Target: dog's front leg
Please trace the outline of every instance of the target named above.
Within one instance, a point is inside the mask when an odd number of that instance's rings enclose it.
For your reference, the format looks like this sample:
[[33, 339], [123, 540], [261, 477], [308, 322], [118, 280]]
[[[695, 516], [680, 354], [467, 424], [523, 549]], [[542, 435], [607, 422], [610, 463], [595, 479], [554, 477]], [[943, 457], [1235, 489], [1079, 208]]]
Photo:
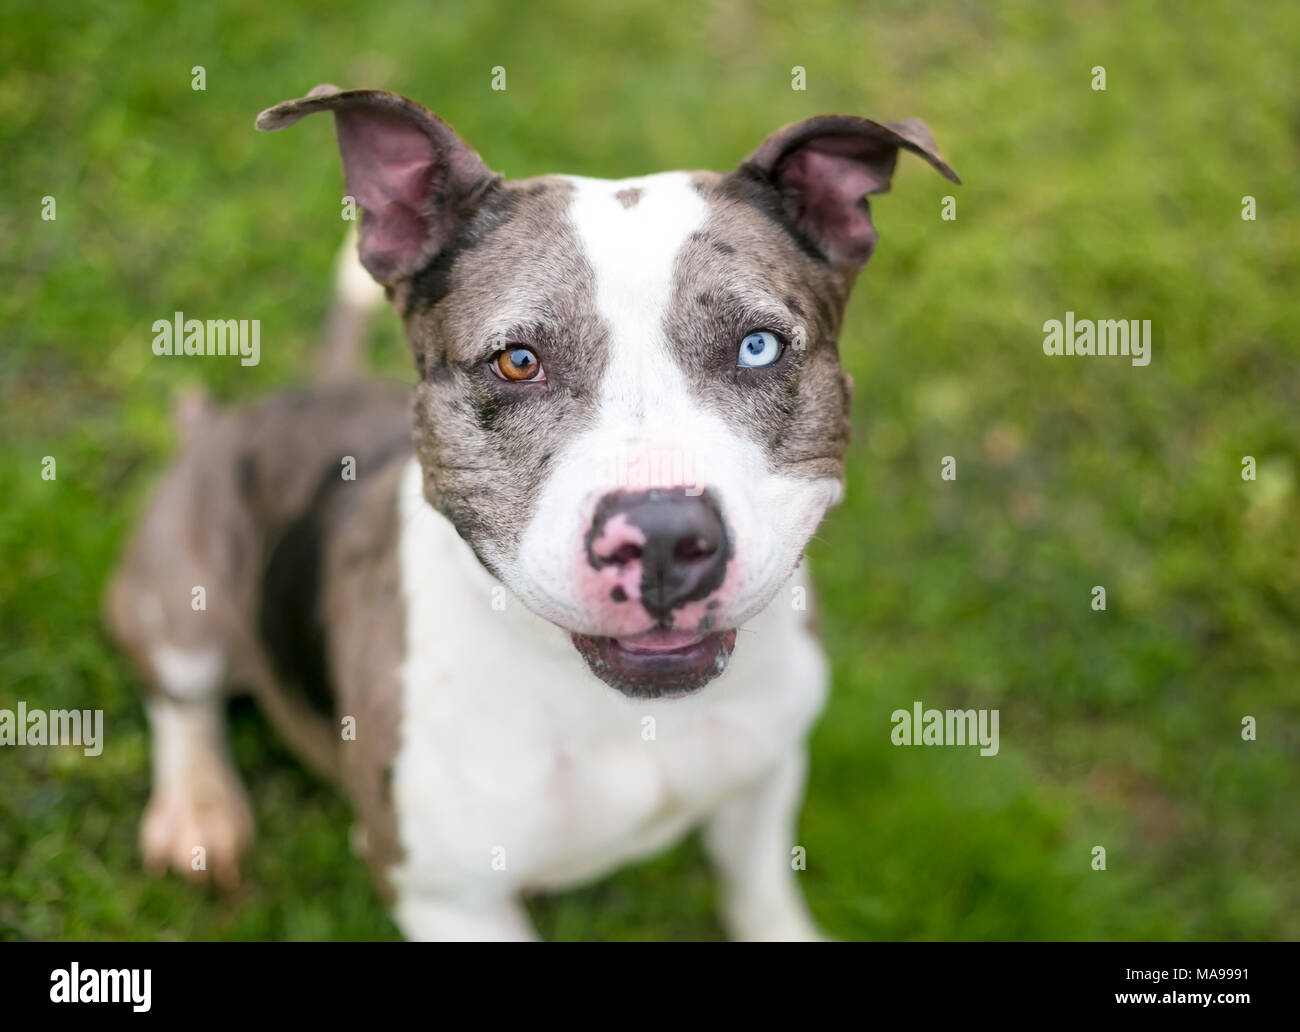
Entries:
[[517, 899], [492, 897], [481, 899], [457, 898], [445, 895], [406, 892], [399, 895], [393, 914], [394, 919], [405, 937], [412, 941], [536, 941], [538, 937], [524, 907]]
[[730, 799], [709, 818], [704, 830], [704, 843], [721, 879], [722, 919], [731, 938], [741, 940], [811, 941], [826, 939], [814, 923], [796, 881], [794, 863], [794, 832], [804, 786], [806, 759], [802, 744], [767, 774]]

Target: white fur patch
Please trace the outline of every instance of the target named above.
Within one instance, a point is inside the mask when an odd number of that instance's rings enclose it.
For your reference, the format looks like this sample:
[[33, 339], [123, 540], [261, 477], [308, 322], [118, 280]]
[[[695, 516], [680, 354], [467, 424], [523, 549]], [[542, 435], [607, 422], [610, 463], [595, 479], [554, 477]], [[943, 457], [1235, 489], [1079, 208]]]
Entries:
[[150, 652], [150, 657], [161, 684], [168, 695], [180, 700], [197, 700], [216, 694], [220, 689], [225, 666], [224, 653], [218, 648], [193, 650], [176, 648], [166, 645], [158, 645]]
[[150, 723], [150, 738], [155, 787], [161, 792], [178, 791], [185, 783], [191, 769], [197, 763], [207, 763], [211, 755], [224, 756], [225, 730], [225, 709], [222, 701], [197, 699], [183, 705], [168, 699], [157, 699], [146, 702]]
[[[488, 904], [526, 888], [553, 888], [577, 883], [667, 845], [726, 798], [797, 750], [824, 697], [825, 664], [789, 594], [778, 598], [741, 631], [730, 668], [695, 696], [676, 700], [630, 700], [592, 676], [565, 632], [535, 615], [497, 585], [451, 526], [423, 497], [421, 470], [412, 459], [400, 487], [401, 538], [399, 552], [407, 647], [402, 668], [402, 745], [393, 766], [392, 793], [405, 859], [391, 871], [403, 929], [412, 938], [439, 934], [418, 915], [441, 913], [416, 901], [452, 898]], [[790, 585], [807, 586], [801, 572]]]
[[[677, 258], [691, 234], [703, 228], [710, 210], [686, 173], [672, 172], [640, 178], [615, 181], [567, 177], [576, 189], [568, 213], [596, 276], [596, 307], [610, 330], [613, 360], [640, 371], [659, 370], [666, 374], [675, 371], [663, 335], [663, 320], [672, 298], [673, 275]], [[626, 208], [616, 195], [627, 191], [639, 191], [639, 201]], [[612, 371], [606, 379], [606, 392], [621, 379]]]

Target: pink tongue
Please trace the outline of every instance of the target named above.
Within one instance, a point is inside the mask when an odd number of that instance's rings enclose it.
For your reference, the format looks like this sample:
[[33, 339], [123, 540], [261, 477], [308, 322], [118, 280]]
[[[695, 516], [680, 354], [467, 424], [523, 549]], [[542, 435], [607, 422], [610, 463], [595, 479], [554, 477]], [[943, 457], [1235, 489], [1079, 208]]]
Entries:
[[648, 652], [670, 651], [686, 648], [703, 640], [703, 635], [670, 630], [655, 630], [638, 636], [616, 639], [620, 646], [631, 651]]

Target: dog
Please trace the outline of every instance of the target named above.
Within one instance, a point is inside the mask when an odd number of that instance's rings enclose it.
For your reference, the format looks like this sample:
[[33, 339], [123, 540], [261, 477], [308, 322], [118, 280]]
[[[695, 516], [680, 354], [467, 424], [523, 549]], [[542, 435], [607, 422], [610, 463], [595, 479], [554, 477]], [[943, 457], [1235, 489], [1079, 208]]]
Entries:
[[[561, 175], [507, 182], [432, 112], [394, 93], [322, 87], [260, 113], [257, 128], [278, 131], [315, 112], [332, 112], [348, 191], [363, 211], [355, 254], [374, 285], [342, 269], [328, 372], [313, 386], [240, 408], [186, 404], [183, 452], [161, 486], [108, 590], [109, 626], [145, 682], [154, 788], [140, 830], [146, 866], [232, 884], [252, 829], [249, 805], [227, 751], [224, 696], [248, 688], [306, 763], [344, 788], [359, 816], [353, 837], [405, 937], [426, 940], [535, 939], [522, 900], [527, 893], [572, 887], [663, 849], [697, 826], [720, 879], [721, 920], [733, 939], [820, 939], [797, 884], [795, 827], [806, 771], [806, 738], [825, 701], [828, 666], [810, 624], [804, 547], [842, 492], [852, 383], [838, 361], [837, 338], [851, 286], [877, 244], [866, 196], [887, 190], [901, 149], [959, 183], [924, 124], [824, 115], [778, 129], [732, 172], [671, 172], [615, 181]], [[346, 354], [380, 288], [402, 320], [419, 378], [414, 390], [348, 376]]]

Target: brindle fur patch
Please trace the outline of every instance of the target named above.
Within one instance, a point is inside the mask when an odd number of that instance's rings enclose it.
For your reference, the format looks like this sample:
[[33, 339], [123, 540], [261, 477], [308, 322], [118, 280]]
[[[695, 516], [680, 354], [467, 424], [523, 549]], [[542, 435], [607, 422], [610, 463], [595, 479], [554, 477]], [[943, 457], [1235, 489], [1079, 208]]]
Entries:
[[[334, 530], [325, 555], [321, 615], [328, 634], [330, 668], [337, 692], [335, 732], [340, 732], [339, 757], [342, 785], [347, 789], [363, 823], [362, 852], [385, 895], [391, 899], [391, 888], [386, 881], [388, 869], [402, 858], [391, 788], [391, 768], [401, 744], [402, 690], [399, 667], [406, 652], [405, 609], [401, 593], [398, 547], [402, 530], [398, 504], [398, 483], [410, 452], [392, 459], [359, 490], [341, 493], [334, 514]], [[340, 717], [355, 718], [356, 739], [341, 741]]]
[[[593, 414], [592, 402], [607, 362], [608, 332], [595, 307], [594, 274], [567, 216], [573, 187], [562, 179], [548, 177], [503, 184], [486, 220], [474, 220], [468, 240], [436, 276], [420, 276], [408, 298], [405, 328], [423, 374], [415, 400], [416, 447], [424, 470], [426, 497], [450, 519], [489, 570], [496, 574], [522, 534], [555, 452], [586, 427]], [[493, 354], [513, 344], [525, 344], [539, 354], [546, 383], [505, 383], [490, 370]]]
[[[851, 382], [839, 363], [836, 339], [851, 284], [827, 262], [810, 254], [803, 241], [785, 225], [776, 203], [765, 203], [752, 182], [737, 188], [737, 174], [698, 173], [694, 182], [712, 210], [704, 229], [688, 240], [676, 262], [674, 299], [666, 318], [666, 336], [695, 393], [730, 423], [766, 449], [772, 470], [799, 477], [842, 476], [842, 462], [848, 443]], [[776, 364], [760, 369], [738, 369], [736, 359], [741, 339], [753, 330], [774, 330], [788, 342]]]

